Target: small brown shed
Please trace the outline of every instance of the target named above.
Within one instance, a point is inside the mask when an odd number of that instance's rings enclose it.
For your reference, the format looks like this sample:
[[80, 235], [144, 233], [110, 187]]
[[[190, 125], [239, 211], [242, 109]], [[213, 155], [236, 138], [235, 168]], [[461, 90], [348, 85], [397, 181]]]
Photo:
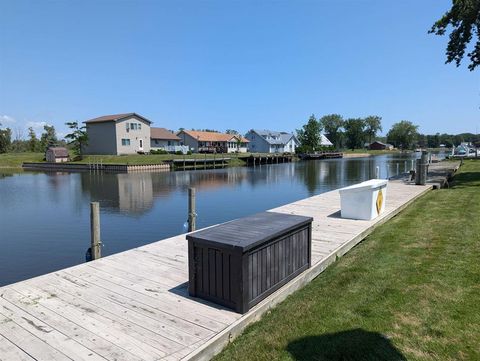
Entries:
[[392, 150], [393, 148], [394, 147], [390, 144], [386, 144], [382, 142], [378, 141], [374, 141], [367, 147], [371, 150]]
[[67, 149], [64, 147], [51, 147], [47, 149], [45, 156], [47, 162], [58, 163], [63, 162], [67, 162], [69, 158], [69, 154]]

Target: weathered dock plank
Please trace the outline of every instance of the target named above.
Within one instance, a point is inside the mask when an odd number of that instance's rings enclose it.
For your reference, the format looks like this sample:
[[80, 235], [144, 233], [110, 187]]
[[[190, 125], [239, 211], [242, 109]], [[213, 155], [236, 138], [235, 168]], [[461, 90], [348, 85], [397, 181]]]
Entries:
[[188, 270], [187, 243], [184, 234], [132, 250], [0, 288], [0, 360], [29, 360], [33, 359], [52, 360], [151, 360], [208, 359], [243, 330], [245, 326], [261, 317], [264, 312], [313, 279], [329, 265], [363, 239], [377, 226], [394, 216], [415, 199], [431, 189], [432, 185], [414, 186], [397, 180], [389, 182], [385, 212], [373, 221], [346, 220], [339, 217], [340, 199], [338, 191], [329, 192], [276, 208], [270, 211], [314, 217], [312, 232], [312, 267], [281, 288], [243, 315], [209, 302], [191, 298], [187, 292]]
[[56, 349], [61, 351], [70, 357], [76, 360], [103, 360], [105, 359], [75, 340], [63, 334], [40, 319], [33, 316], [23, 310], [17, 306], [9, 302], [4, 299], [0, 299], [0, 316], [4, 316], [9, 320], [36, 337], [43, 340]]
[[19, 348], [4, 337], [0, 335], [0, 361], [16, 360], [23, 361], [30, 361], [35, 360], [23, 350]]
[[[72, 360], [72, 357], [68, 357], [63, 353], [48, 343], [49, 340], [39, 338], [18, 324], [12, 319], [1, 314], [0, 315], [0, 335], [15, 345], [29, 356], [35, 359], [44, 360]], [[7, 355], [1, 355], [7, 360], [14, 360], [14, 354]]]
[[[14, 289], [18, 291], [31, 302], [37, 302], [62, 317], [78, 325], [113, 343], [127, 350], [141, 360], [158, 360], [167, 354], [152, 346], [146, 341], [142, 339], [142, 335], [128, 327], [102, 316], [89, 307], [77, 303], [71, 304], [55, 297], [51, 297], [50, 293], [44, 291], [40, 288], [29, 287], [23, 284], [20, 290], [16, 285]], [[40, 357], [40, 359], [48, 360], [50, 358]], [[19, 344], [23, 347], [23, 342]]]

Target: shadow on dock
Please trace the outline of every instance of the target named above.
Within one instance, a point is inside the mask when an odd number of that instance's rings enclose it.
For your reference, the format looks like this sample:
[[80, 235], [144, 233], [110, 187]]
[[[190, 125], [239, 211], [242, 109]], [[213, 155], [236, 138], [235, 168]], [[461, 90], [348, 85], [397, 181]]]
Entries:
[[406, 361], [407, 359], [393, 345], [385, 336], [379, 333], [366, 331], [362, 329], [354, 329], [335, 333], [312, 336], [301, 338], [288, 344], [287, 351], [291, 354], [293, 359], [300, 361], [308, 361], [312, 360], [321, 361], [348, 361], [361, 360], [384, 361]]
[[188, 282], [184, 282], [175, 287], [169, 289], [168, 291], [178, 296], [183, 297], [190, 300], [194, 300], [194, 301], [208, 306], [214, 308], [218, 310], [224, 310], [229, 312], [232, 310], [222, 305], [200, 298], [190, 296], [188, 290]]

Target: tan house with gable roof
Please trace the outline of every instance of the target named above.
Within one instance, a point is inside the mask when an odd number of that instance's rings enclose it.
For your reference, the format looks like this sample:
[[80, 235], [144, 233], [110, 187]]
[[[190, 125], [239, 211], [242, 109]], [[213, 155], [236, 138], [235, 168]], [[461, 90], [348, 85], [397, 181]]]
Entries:
[[103, 116], [85, 121], [86, 129], [88, 136], [88, 144], [84, 149], [84, 154], [109, 154], [118, 155], [142, 153], [149, 153], [151, 145], [150, 139], [151, 131], [150, 129], [151, 121], [135, 113], [125, 113]]

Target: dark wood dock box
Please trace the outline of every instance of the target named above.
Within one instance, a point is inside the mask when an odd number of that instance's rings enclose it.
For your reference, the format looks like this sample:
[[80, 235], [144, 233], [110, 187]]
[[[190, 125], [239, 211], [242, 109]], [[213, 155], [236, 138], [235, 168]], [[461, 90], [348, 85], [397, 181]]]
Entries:
[[312, 218], [271, 212], [263, 212], [206, 229], [187, 235], [189, 258], [189, 295], [202, 298], [231, 308], [240, 313], [245, 313], [253, 306], [311, 266], [311, 226]]

